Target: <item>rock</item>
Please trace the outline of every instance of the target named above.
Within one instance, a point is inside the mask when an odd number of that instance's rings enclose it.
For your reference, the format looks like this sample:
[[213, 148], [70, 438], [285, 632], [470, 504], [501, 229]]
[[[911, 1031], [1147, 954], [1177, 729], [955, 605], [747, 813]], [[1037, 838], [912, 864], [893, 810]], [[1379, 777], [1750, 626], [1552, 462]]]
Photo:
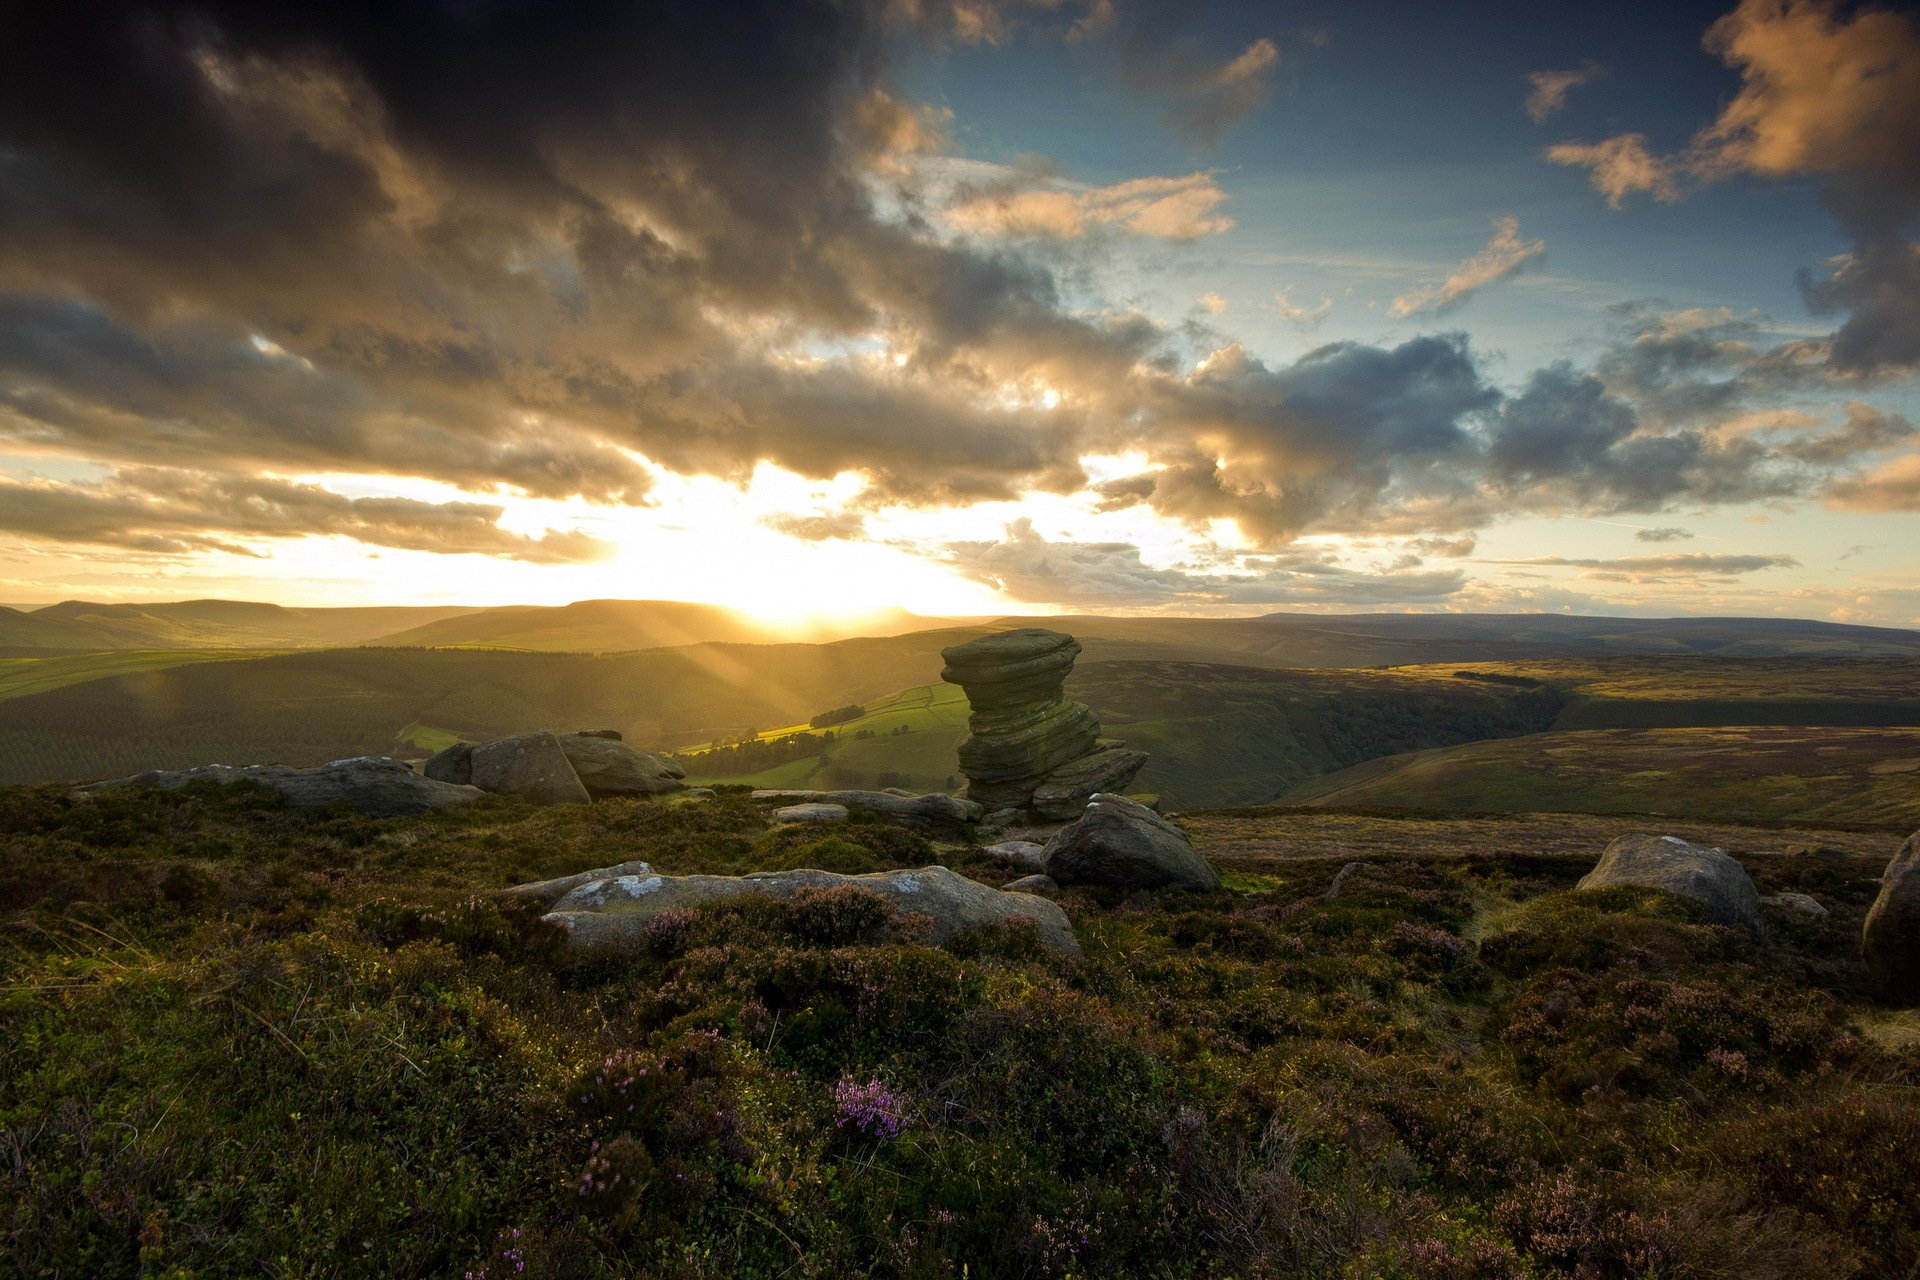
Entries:
[[471, 762], [472, 744], [463, 741], [452, 744], [429, 758], [421, 770], [426, 778], [460, 785], [471, 785]]
[[1881, 888], [1866, 917], [1862, 933], [1862, 953], [1870, 976], [1889, 1000], [1904, 1006], [1920, 1004], [1920, 831], [1909, 837], [1888, 865], [1882, 877]]
[[1064, 681], [1082, 647], [1070, 635], [1032, 628], [1000, 633], [944, 649], [942, 679], [965, 688], [971, 708], [970, 735], [959, 747], [960, 770], [969, 778], [968, 797], [988, 810], [1026, 807], [1035, 790], [1054, 770], [1094, 750], [1099, 734], [1099, 724], [1087, 706], [1064, 698]]
[[1059, 892], [1059, 885], [1049, 877], [1043, 874], [1034, 874], [1022, 877], [1003, 886], [1003, 891], [1034, 894], [1044, 896], [1050, 896]]
[[543, 881], [519, 885], [502, 891], [504, 897], [536, 900], [550, 905], [557, 902], [569, 892], [585, 883], [624, 876], [644, 876], [652, 873], [650, 863], [636, 860]]
[[1094, 794], [1120, 794], [1147, 762], [1148, 756], [1143, 752], [1125, 749], [1117, 744], [1103, 744], [1100, 749], [1071, 761], [1050, 772], [1033, 791], [1029, 805], [1035, 814], [1044, 819], [1070, 820], [1080, 815]]
[[1848, 861], [1854, 856], [1846, 850], [1823, 846], [1810, 846], [1796, 844], [1785, 847], [1784, 854], [1793, 857], [1815, 857], [1835, 861]]
[[717, 794], [713, 788], [705, 787], [689, 787], [682, 790], [679, 794], [685, 797], [711, 798]]
[[764, 789], [752, 792], [753, 800], [778, 800], [835, 805], [878, 813], [897, 824], [924, 829], [936, 826], [956, 826], [978, 821], [984, 812], [978, 804], [937, 793], [921, 795], [896, 789], [880, 791], [852, 790], [827, 791]]
[[1762, 897], [1760, 901], [1762, 907], [1803, 922], [1815, 922], [1829, 918], [1830, 911], [1816, 899], [1806, 894], [1789, 892]]
[[1214, 869], [1194, 850], [1185, 833], [1159, 815], [1122, 797], [1102, 794], [1094, 796], [1081, 817], [1058, 832], [1043, 849], [1044, 872], [1060, 885], [1089, 884], [1131, 888], [1177, 887], [1202, 892], [1220, 889], [1221, 881]]
[[476, 746], [471, 751], [471, 783], [485, 791], [519, 796], [536, 804], [589, 803], [591, 798], [573, 768], [559, 740], [551, 732], [542, 731], [501, 739]]
[[984, 847], [983, 852], [1010, 869], [1030, 873], [1039, 873], [1044, 867], [1044, 846], [1036, 842], [1023, 840], [1010, 840]]
[[1017, 808], [1001, 808], [988, 813], [982, 821], [982, 826], [997, 830], [1005, 829], [1023, 821], [1024, 817], [1023, 811]]
[[1365, 862], [1353, 862], [1344, 865], [1336, 874], [1322, 896], [1328, 900], [1337, 899], [1345, 890], [1349, 881], [1361, 874], [1374, 869], [1373, 864]]
[[570, 890], [545, 918], [565, 929], [574, 950], [618, 955], [643, 948], [646, 923], [660, 912], [757, 892], [785, 899], [805, 888], [851, 886], [881, 894], [898, 911], [924, 914], [931, 922], [929, 940], [937, 945], [966, 930], [1021, 919], [1032, 920], [1042, 943], [1065, 954], [1079, 955], [1079, 947], [1066, 916], [1057, 905], [1033, 894], [1005, 892], [981, 885], [941, 866], [851, 876], [810, 869], [762, 872], [740, 877], [699, 875], [678, 877], [647, 873], [625, 874], [586, 881]]
[[1757, 934], [1764, 931], [1757, 890], [1743, 866], [1719, 849], [1696, 844], [1673, 836], [1637, 834], [1618, 837], [1607, 846], [1595, 868], [1576, 885], [1581, 891], [1625, 885], [1645, 885], [1702, 901], [1714, 922], [1744, 927]]
[[561, 735], [556, 739], [568, 762], [590, 797], [597, 799], [616, 796], [661, 794], [681, 789], [686, 770], [664, 756], [638, 750], [623, 743], [613, 730]]
[[777, 809], [772, 813], [772, 822], [779, 824], [837, 821], [846, 820], [849, 815], [848, 807], [839, 804], [814, 802], [791, 805]]
[[623, 740], [623, 736], [620, 731], [612, 729], [577, 730], [572, 736], [591, 738], [599, 738], [619, 742]]
[[319, 809], [343, 802], [358, 813], [378, 817], [410, 815], [470, 804], [482, 798], [484, 793], [470, 786], [453, 784], [420, 776], [404, 761], [381, 757], [360, 757], [335, 761], [317, 768], [296, 768], [284, 765], [235, 766], [213, 765], [174, 771], [151, 771], [80, 790], [137, 785], [173, 790], [201, 780], [223, 784], [255, 781], [282, 794], [293, 809]]

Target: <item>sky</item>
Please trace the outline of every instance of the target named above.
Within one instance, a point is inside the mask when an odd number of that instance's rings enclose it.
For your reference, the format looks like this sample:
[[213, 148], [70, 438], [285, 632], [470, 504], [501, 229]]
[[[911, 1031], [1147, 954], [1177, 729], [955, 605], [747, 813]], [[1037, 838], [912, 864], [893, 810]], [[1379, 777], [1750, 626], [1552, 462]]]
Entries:
[[0, 9], [0, 602], [241, 598], [302, 605], [559, 603], [590, 598], [711, 600], [777, 619], [901, 606], [924, 614], [1442, 611], [1754, 615], [1920, 626], [1920, 16], [1914, 8], [1780, 0], [1714, 4], [1138, 3], [1125, 0], [787, 0], [663, 3], [17, 0]]

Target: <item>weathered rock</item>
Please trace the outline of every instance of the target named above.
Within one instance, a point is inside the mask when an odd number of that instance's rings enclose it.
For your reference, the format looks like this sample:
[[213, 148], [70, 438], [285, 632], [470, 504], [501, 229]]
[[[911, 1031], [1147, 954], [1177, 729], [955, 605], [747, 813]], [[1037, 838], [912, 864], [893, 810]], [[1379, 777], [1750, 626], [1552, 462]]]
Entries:
[[1882, 877], [1880, 890], [1866, 917], [1862, 934], [1862, 953], [1870, 976], [1887, 998], [1900, 1005], [1920, 1005], [1920, 831], [1909, 837], [1888, 865]]
[[681, 789], [686, 770], [665, 756], [638, 750], [621, 742], [614, 730], [560, 735], [557, 740], [569, 764], [589, 795], [596, 799], [614, 796], [663, 794]]
[[848, 807], [839, 804], [810, 802], [792, 805], [777, 809], [771, 815], [773, 823], [784, 824], [814, 822], [843, 821], [849, 817]]
[[1816, 899], [1808, 895], [1794, 892], [1786, 892], [1763, 897], [1759, 900], [1763, 908], [1803, 922], [1816, 922], [1830, 917], [1830, 911]]
[[1012, 881], [1003, 887], [1003, 891], [1034, 894], [1044, 896], [1050, 896], [1059, 892], [1059, 885], [1049, 877], [1043, 874], [1031, 874]]
[[557, 902], [573, 889], [592, 881], [632, 875], [643, 876], [651, 874], [652, 868], [646, 861], [636, 860], [542, 881], [519, 885], [502, 891], [504, 897], [536, 900], [550, 905]]
[[1757, 890], [1743, 866], [1721, 850], [1697, 844], [1673, 836], [1635, 834], [1618, 837], [1607, 846], [1595, 868], [1576, 885], [1579, 890], [1603, 889], [1623, 885], [1644, 885], [1700, 900], [1714, 922], [1744, 927], [1758, 934], [1764, 931]]
[[591, 798], [573, 768], [559, 740], [551, 732], [541, 731], [479, 744], [471, 752], [471, 783], [485, 791], [519, 796], [536, 804], [589, 803]]
[[851, 876], [809, 869], [753, 873], [742, 877], [697, 875], [680, 877], [645, 873], [620, 875], [588, 881], [571, 889], [545, 918], [565, 928], [574, 949], [618, 955], [644, 948], [646, 923], [661, 912], [754, 893], [786, 898], [806, 888], [851, 886], [882, 894], [897, 911], [924, 914], [930, 921], [929, 941], [938, 944], [971, 929], [1023, 919], [1032, 921], [1043, 944], [1065, 953], [1079, 955], [1079, 947], [1066, 916], [1057, 905], [1035, 895], [1005, 892], [981, 885], [941, 866]]
[[984, 847], [983, 852], [1010, 869], [1028, 873], [1038, 873], [1044, 869], [1044, 846], [1039, 843], [1023, 840], [1010, 840]]
[[617, 742], [624, 740], [621, 731], [612, 729], [577, 730], [572, 736], [606, 739]]
[[713, 788], [707, 787], [690, 787], [683, 790], [678, 794], [685, 797], [711, 798], [717, 794]]
[[1090, 884], [1132, 888], [1176, 887], [1206, 892], [1222, 887], [1218, 874], [1193, 848], [1184, 832], [1157, 814], [1120, 796], [1095, 795], [1080, 818], [1059, 831], [1046, 845], [1043, 853], [1045, 873], [1060, 885]]
[[877, 813], [901, 825], [919, 828], [961, 825], [979, 820], [984, 813], [978, 804], [937, 793], [921, 794], [895, 789], [879, 791], [859, 790], [837, 790], [833, 791], [763, 789], [752, 792], [753, 800], [778, 800], [835, 805]]
[[422, 772], [429, 779], [460, 785], [471, 785], [471, 758], [473, 744], [462, 741], [454, 743], [431, 756], [424, 764]]
[[410, 815], [470, 804], [482, 798], [484, 793], [472, 787], [447, 783], [417, 775], [406, 762], [382, 757], [356, 757], [313, 768], [299, 768], [283, 765], [226, 766], [213, 765], [174, 771], [150, 771], [127, 778], [94, 784], [80, 790], [137, 785], [173, 790], [201, 780], [223, 784], [255, 781], [282, 794], [293, 809], [319, 809], [343, 802], [358, 813], [379, 817]]
[[1000, 808], [987, 813], [981, 824], [984, 827], [997, 830], [1008, 828], [1024, 821], [1024, 811], [1017, 808]]
[[1112, 744], [1105, 744], [1091, 753], [1068, 762], [1049, 773], [1033, 791], [1029, 807], [1040, 817], [1055, 820], [1070, 820], [1080, 815], [1094, 794], [1121, 794], [1149, 759], [1145, 753]]
[[1325, 899], [1331, 900], [1340, 897], [1347, 887], [1350, 881], [1364, 873], [1374, 869], [1373, 864], [1365, 862], [1354, 862], [1343, 865], [1333, 878], [1323, 895]]

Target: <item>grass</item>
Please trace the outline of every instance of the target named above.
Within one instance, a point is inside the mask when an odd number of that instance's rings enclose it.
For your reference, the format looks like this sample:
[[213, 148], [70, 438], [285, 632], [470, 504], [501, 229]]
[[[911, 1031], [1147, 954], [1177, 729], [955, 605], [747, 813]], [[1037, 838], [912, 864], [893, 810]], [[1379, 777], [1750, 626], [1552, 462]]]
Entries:
[[[852, 871], [939, 861], [992, 883], [1005, 876], [976, 850], [869, 822], [769, 831], [763, 811], [735, 797], [535, 809], [505, 800], [410, 820], [290, 812], [264, 790], [203, 788], [76, 799], [60, 788], [0, 789], [0, 1255], [20, 1275], [699, 1277], [1396, 1277], [1412, 1280], [1570, 1276], [1901, 1277], [1920, 1259], [1910, 1188], [1920, 1177], [1920, 1047], [1865, 992], [1853, 942], [1895, 833], [1673, 824], [1741, 856], [1765, 892], [1807, 891], [1833, 911], [1824, 924], [1780, 924], [1766, 941], [1707, 925], [1689, 903], [1648, 891], [1568, 892], [1621, 819], [1551, 814], [1469, 819], [1265, 809], [1192, 813], [1191, 830], [1234, 887], [1217, 895], [1065, 893], [1086, 957], [1063, 962], [1018, 933], [978, 933], [941, 950], [844, 895], [787, 907], [744, 901], [677, 915], [623, 964], [569, 964], [539, 921], [488, 896], [508, 884], [641, 856], [671, 874], [829, 864]], [[1788, 839], [1846, 849], [1840, 859], [1766, 853]], [[1370, 862], [1327, 899], [1336, 872], [1351, 860]]]
[[1717, 816], [1737, 820], [1838, 822], [1906, 827], [1920, 826], [1920, 729], [1733, 727], [1721, 728], [1591, 730], [1540, 734], [1383, 758], [1306, 782], [1283, 797], [1284, 803], [1366, 808], [1397, 807], [1488, 812], [1575, 811]]
[[396, 735], [397, 741], [403, 744], [418, 748], [429, 753], [436, 753], [463, 740], [458, 733], [421, 724], [417, 721], [408, 725]]
[[58, 690], [71, 686], [132, 673], [158, 671], [193, 664], [267, 658], [287, 651], [281, 650], [236, 651], [232, 650], [123, 650], [53, 657], [0, 659], [0, 701]]

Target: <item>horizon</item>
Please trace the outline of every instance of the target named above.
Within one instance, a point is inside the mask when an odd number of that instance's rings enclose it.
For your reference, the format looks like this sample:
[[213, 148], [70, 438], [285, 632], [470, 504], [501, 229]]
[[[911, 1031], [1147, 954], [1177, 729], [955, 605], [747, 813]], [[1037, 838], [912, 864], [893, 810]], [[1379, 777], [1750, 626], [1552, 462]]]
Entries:
[[1920, 611], [1920, 23], [1909, 6], [1790, 0], [1534, 10], [1524, 25], [1493, 5], [939, 1], [923, 5], [387, 6], [377, 16], [325, 6], [119, 0], [85, 9], [32, 0], [0, 13], [0, 596], [21, 606], [229, 599], [298, 607], [549, 607], [605, 599], [713, 604], [786, 628], [849, 622], [897, 609], [922, 617], [1453, 614], [1797, 619], [1911, 629]]

